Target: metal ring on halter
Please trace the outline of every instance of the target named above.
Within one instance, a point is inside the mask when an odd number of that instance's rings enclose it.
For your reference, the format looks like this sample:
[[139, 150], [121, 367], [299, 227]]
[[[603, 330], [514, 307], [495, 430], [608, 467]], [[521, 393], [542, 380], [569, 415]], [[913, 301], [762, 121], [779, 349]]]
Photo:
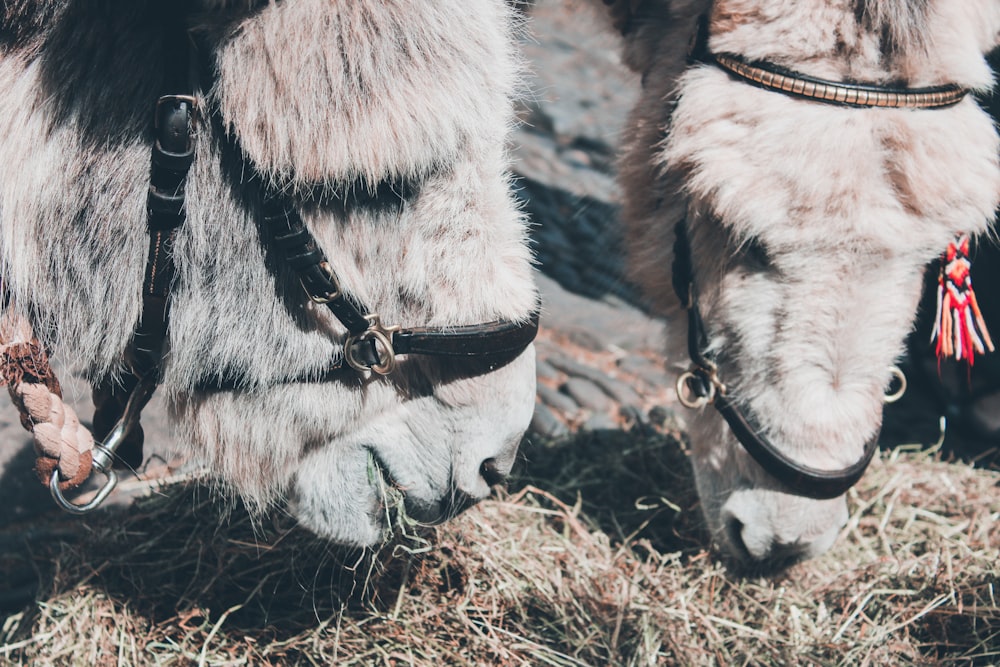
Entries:
[[320, 295], [314, 295], [306, 286], [305, 282], [300, 279], [303, 288], [310, 300], [316, 304], [325, 305], [336, 299], [340, 298], [343, 293], [337, 276], [328, 262], [324, 260], [316, 266], [331, 287], [324, 293]]
[[[693, 369], [683, 373], [678, 377], [675, 387], [679, 401], [686, 407], [693, 409], [700, 408], [710, 404], [715, 400], [718, 386], [722, 385], [713, 377], [706, 377], [704, 369]], [[697, 381], [707, 388], [707, 393], [699, 395], [691, 389], [690, 381]]]
[[[344, 346], [344, 355], [346, 363], [352, 368], [360, 372], [371, 371], [381, 375], [386, 375], [394, 371], [397, 364], [391, 338], [394, 332], [401, 330], [400, 326], [383, 327], [378, 314], [366, 315], [366, 318], [370, 324], [369, 328], [363, 332], [348, 338]], [[375, 341], [373, 346], [379, 362], [370, 365], [358, 359], [355, 352], [355, 345], [370, 340]]]
[[[884, 403], [893, 403], [899, 400], [905, 393], [907, 389], [907, 380], [905, 375], [901, 369], [895, 365], [890, 367], [890, 373], [893, 379], [898, 381], [899, 387], [896, 391], [890, 393], [886, 393], [883, 398]], [[894, 384], [890, 381], [889, 388]]]

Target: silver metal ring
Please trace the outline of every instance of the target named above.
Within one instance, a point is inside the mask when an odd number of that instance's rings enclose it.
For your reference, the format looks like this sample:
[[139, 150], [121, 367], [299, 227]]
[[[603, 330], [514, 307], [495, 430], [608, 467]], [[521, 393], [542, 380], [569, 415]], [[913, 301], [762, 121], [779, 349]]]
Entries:
[[690, 389], [689, 381], [698, 378], [697, 374], [692, 371], [686, 371], [678, 377], [675, 387], [679, 401], [684, 406], [691, 409], [696, 409], [712, 403], [716, 395], [716, 385], [710, 381], [708, 384], [708, 393], [704, 396], [696, 396]]
[[[66, 512], [76, 515], [84, 515], [94, 510], [102, 504], [116, 486], [118, 481], [117, 471], [110, 467], [94, 467], [106, 476], [106, 481], [89, 502], [82, 504], [75, 504], [65, 497], [59, 487], [60, 475], [57, 467], [53, 472], [50, 479], [49, 487], [50, 493], [57, 505]], [[95, 449], [102, 450], [109, 460], [114, 455], [100, 445], [95, 445]]]
[[[905, 393], [907, 389], [907, 380], [905, 375], [901, 369], [894, 365], [890, 367], [891, 378], [887, 391], [883, 397], [883, 402], [889, 404], [898, 401]], [[893, 387], [893, 379], [899, 384], [898, 390], [888, 393], [888, 388]]]

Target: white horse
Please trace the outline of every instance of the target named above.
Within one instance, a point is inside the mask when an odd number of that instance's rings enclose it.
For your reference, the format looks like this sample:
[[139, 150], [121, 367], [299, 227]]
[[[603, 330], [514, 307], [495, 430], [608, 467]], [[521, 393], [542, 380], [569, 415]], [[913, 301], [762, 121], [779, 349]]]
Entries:
[[193, 130], [194, 159], [185, 184], [184, 222], [173, 241], [169, 328], [159, 375], [182, 441], [229, 488], [260, 510], [286, 499], [302, 524], [333, 541], [366, 545], [384, 537], [388, 488], [397, 489], [411, 517], [440, 521], [481, 497], [509, 471], [534, 405], [534, 352], [524, 340], [505, 358], [400, 354], [396, 370], [387, 375], [342, 366], [347, 329], [331, 310], [306, 298], [297, 269], [287, 264], [262, 223], [262, 197], [276, 196], [300, 215], [325, 261], [313, 264], [387, 327], [362, 333], [378, 368], [391, 363], [392, 324], [444, 337], [449, 345], [481, 345], [482, 322], [523, 333], [537, 308], [525, 224], [510, 195], [506, 147], [517, 83], [516, 16], [503, 0], [283, 0], [279, 1], [17, 0], [5, 3], [0, 18], [0, 262], [6, 310], [27, 318], [47, 348], [84, 371], [94, 384], [122, 377], [123, 357], [143, 313], [142, 289], [149, 248], [146, 211], [155, 102], [164, 93], [165, 63], [173, 57], [163, 25], [177, 23], [195, 48], [184, 77], [192, 84]]
[[[632, 270], [653, 302], [675, 327], [667, 356], [682, 368], [697, 360], [679, 387], [687, 402], [703, 406], [689, 414], [693, 464], [706, 521], [723, 550], [751, 569], [772, 569], [821, 553], [831, 546], [848, 516], [843, 494], [851, 479], [828, 485], [823, 477], [858, 477], [875, 446], [891, 369], [913, 320], [924, 268], [959, 232], [984, 233], [1000, 200], [997, 134], [990, 119], [964, 90], [989, 90], [994, 78], [983, 56], [1000, 42], [1000, 4], [993, 0], [605, 0], [624, 39], [625, 61], [643, 77], [642, 95], [627, 126], [621, 174]], [[734, 434], [740, 430], [752, 449], [764, 441], [773, 451], [751, 456]], [[684, 322], [701, 314], [690, 354]], [[686, 220], [681, 232], [680, 261], [675, 261], [675, 224]], [[686, 318], [673, 287], [691, 307]], [[886, 88], [897, 89], [892, 100], [875, 94]], [[707, 406], [713, 392], [722, 412]], [[901, 102], [930, 108], [892, 108]], [[820, 95], [854, 104], [829, 104]], [[803, 477], [791, 469], [812, 467]]]

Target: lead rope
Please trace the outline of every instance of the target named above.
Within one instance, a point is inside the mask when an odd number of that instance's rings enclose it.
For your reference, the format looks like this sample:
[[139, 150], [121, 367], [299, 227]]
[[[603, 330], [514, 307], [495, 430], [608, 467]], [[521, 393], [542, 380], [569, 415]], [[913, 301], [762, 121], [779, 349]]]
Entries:
[[90, 432], [82, 425], [73, 408], [63, 401], [61, 387], [49, 363], [48, 356], [34, 335], [31, 326], [23, 316], [15, 314], [12, 304], [7, 304], [0, 322], [0, 386], [6, 385], [12, 401], [19, 411], [21, 425], [31, 433], [36, 454], [35, 472], [47, 487], [52, 482], [53, 474], [57, 475], [59, 489], [63, 491], [73, 489], [87, 480], [92, 471], [94, 441]]

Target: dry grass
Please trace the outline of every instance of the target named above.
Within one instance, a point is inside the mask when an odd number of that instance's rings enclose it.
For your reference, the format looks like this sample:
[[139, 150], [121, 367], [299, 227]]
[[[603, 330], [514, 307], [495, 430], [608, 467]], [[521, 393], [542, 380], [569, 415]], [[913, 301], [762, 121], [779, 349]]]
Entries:
[[850, 495], [851, 522], [830, 554], [771, 579], [745, 579], [732, 574], [707, 551], [684, 456], [676, 440], [666, 435], [607, 432], [526, 448], [533, 479], [522, 477], [508, 494], [477, 507], [450, 524], [432, 529], [412, 529], [376, 554], [331, 549], [294, 527], [256, 525], [240, 512], [222, 510], [203, 489], [183, 485], [137, 503], [128, 513], [89, 520], [59, 540], [30, 540], [27, 558], [39, 571], [42, 590], [27, 608], [6, 618], [0, 630], [0, 662], [22, 665], [733, 665], [1000, 664], [1000, 579], [996, 545], [1000, 544], [1000, 476], [915, 451], [885, 454]]

